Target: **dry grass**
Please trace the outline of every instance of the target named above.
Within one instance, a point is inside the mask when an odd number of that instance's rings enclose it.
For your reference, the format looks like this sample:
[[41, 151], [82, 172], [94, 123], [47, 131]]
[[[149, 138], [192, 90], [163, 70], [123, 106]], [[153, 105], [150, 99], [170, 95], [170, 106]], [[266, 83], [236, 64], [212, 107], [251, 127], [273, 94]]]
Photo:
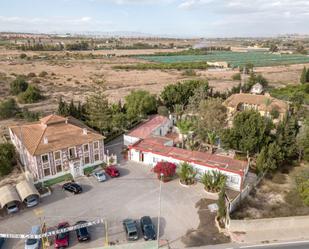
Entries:
[[232, 214], [232, 217], [236, 219], [251, 218], [255, 219], [258, 218], [266, 218], [281, 217], [299, 215], [309, 215], [309, 207], [304, 205], [296, 189], [295, 182], [295, 177], [304, 170], [309, 171], [309, 164], [306, 165], [302, 165], [291, 169], [289, 173], [290, 174], [278, 172], [271, 178], [265, 178], [260, 184], [257, 189], [253, 190], [249, 196], [242, 204], [239, 209]]

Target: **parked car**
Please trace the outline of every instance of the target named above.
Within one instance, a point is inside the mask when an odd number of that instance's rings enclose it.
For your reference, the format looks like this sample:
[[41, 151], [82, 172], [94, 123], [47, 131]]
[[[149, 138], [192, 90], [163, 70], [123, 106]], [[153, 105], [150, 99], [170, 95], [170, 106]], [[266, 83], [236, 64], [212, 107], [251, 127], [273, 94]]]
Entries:
[[69, 183], [65, 183], [62, 187], [62, 189], [75, 194], [78, 194], [82, 192], [82, 187], [78, 184], [74, 182], [67, 182]]
[[[64, 233], [57, 234], [55, 238], [55, 248], [61, 248], [68, 247], [69, 245], [69, 232], [62, 232]], [[57, 230], [69, 227], [70, 226], [68, 222], [61, 222], [63, 223], [59, 223], [57, 227]]]
[[136, 221], [135, 221], [131, 219], [127, 219], [123, 220], [123, 225], [126, 232], [127, 238], [129, 240], [138, 240], [139, 236], [138, 235], [138, 230], [137, 226]]
[[0, 238], [0, 249], [3, 247], [5, 240], [4, 238]]
[[94, 175], [96, 179], [100, 182], [102, 182], [106, 181], [107, 178], [105, 174], [102, 170], [95, 172]]
[[[79, 242], [87, 241], [91, 239], [90, 234], [87, 228], [88, 227], [82, 227], [84, 228], [80, 228], [76, 230], [76, 232], [77, 238]], [[86, 223], [86, 221], [78, 221], [75, 225]]]
[[37, 197], [33, 195], [29, 196], [29, 197], [25, 199], [25, 203], [28, 208], [36, 206], [39, 202], [38, 197]]
[[9, 214], [14, 213], [19, 211], [19, 208], [17, 202], [13, 201], [14, 202], [11, 202], [6, 205], [7, 213]]
[[155, 228], [150, 217], [149, 216], [145, 216], [140, 219], [140, 221], [141, 229], [145, 240], [156, 240], [156, 233]]
[[[40, 247], [40, 239], [36, 239], [30, 238], [32, 239], [27, 239], [25, 242], [25, 249], [39, 249]], [[31, 228], [31, 234], [37, 235], [41, 233], [41, 230], [40, 225], [36, 225]]]
[[120, 175], [119, 170], [114, 166], [108, 166], [105, 170], [106, 173], [111, 177], [119, 177]]

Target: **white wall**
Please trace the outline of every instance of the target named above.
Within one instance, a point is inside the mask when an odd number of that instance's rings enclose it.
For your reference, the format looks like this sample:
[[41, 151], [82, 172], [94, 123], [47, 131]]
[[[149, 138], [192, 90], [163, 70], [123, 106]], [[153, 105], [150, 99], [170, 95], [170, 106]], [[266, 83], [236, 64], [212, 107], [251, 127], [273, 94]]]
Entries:
[[[144, 156], [144, 163], [149, 165], [153, 167], [155, 166], [157, 162], [163, 161], [167, 161], [173, 163], [174, 163], [178, 166], [179, 164], [183, 162], [183, 161], [173, 158], [160, 155], [154, 154], [150, 152], [143, 152]], [[240, 191], [242, 183], [242, 179], [241, 176], [235, 173], [230, 172], [221, 170], [221, 173], [227, 176], [227, 179], [226, 186], [230, 188], [235, 190]], [[197, 178], [201, 177], [202, 174], [208, 171], [217, 171], [218, 169], [213, 168], [193, 163], [189, 163], [198, 171], [198, 174]], [[141, 152], [132, 149], [130, 150], [131, 156], [131, 160], [139, 162], [140, 156], [139, 156]]]
[[140, 140], [139, 138], [130, 136], [128, 135], [123, 135], [124, 141], [124, 145], [126, 146], [131, 145], [135, 143]]
[[[159, 127], [155, 129], [152, 133], [152, 135], [161, 136], [165, 136], [168, 132], [170, 128], [171, 126], [172, 128], [172, 121], [170, 120], [169, 119], [166, 123]], [[160, 132], [161, 130], [161, 134]]]

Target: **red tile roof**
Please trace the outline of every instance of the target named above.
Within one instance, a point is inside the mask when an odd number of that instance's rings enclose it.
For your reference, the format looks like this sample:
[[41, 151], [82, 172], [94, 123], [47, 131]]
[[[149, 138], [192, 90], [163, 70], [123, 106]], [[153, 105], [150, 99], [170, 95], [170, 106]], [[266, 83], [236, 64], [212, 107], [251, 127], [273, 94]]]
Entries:
[[163, 125], [170, 121], [169, 120], [167, 117], [159, 115], [154, 115], [149, 119], [136, 127], [127, 134], [129, 136], [135, 137], [143, 139], [151, 135], [154, 130]]
[[163, 156], [170, 157], [180, 160], [198, 164], [203, 165], [208, 167], [217, 168], [224, 171], [233, 172], [242, 175], [246, 170], [248, 163], [245, 161], [238, 160], [228, 157], [207, 153], [206, 152], [192, 151], [175, 147], [168, 146], [164, 146], [164, 140], [161, 141], [157, 138], [149, 137], [129, 147], [140, 151], [149, 152]]

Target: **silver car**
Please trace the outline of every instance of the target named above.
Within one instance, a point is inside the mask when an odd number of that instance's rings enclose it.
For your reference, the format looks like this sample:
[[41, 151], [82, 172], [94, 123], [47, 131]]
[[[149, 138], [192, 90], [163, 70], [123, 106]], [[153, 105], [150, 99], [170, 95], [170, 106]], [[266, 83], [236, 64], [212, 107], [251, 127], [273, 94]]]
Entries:
[[7, 204], [6, 207], [8, 214], [15, 213], [19, 211], [19, 210], [18, 206], [16, 202], [11, 202]]
[[25, 201], [25, 203], [28, 208], [36, 206], [39, 202], [38, 198], [35, 196], [32, 196], [28, 197]]
[[[40, 247], [40, 239], [35, 239], [31, 238], [30, 240], [30, 238], [25, 241], [25, 249], [39, 249]], [[38, 235], [41, 233], [41, 229], [39, 225], [34, 225], [36, 226], [33, 226], [31, 230], [31, 234]]]
[[100, 182], [103, 182], [107, 180], [107, 178], [104, 172], [102, 171], [98, 171], [94, 173], [95, 178]]

